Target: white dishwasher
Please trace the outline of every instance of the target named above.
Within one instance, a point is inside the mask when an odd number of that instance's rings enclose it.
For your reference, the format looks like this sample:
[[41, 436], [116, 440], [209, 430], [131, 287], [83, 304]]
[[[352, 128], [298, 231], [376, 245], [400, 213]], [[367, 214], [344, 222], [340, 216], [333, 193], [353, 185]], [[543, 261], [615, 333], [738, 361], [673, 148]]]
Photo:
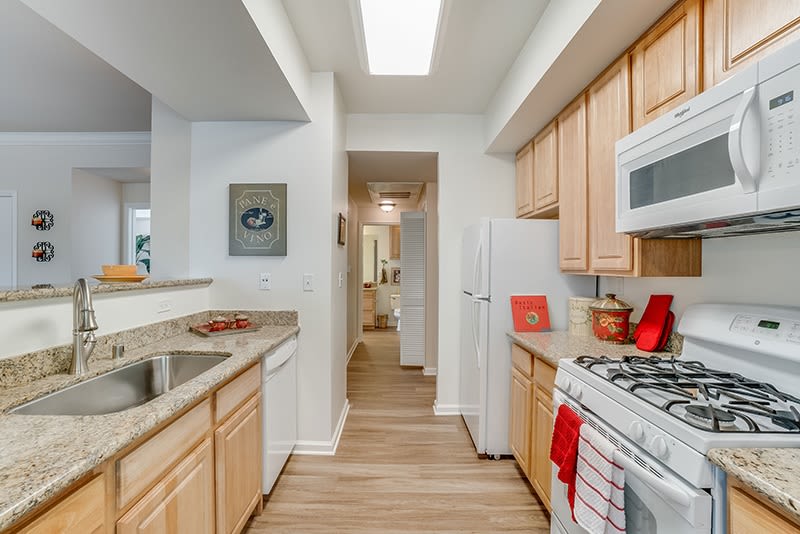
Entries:
[[278, 347], [263, 356], [262, 375], [262, 426], [264, 434], [263, 445], [263, 494], [269, 494], [284, 465], [295, 446], [297, 439], [297, 366], [296, 362], [297, 344], [297, 336], [292, 336]]

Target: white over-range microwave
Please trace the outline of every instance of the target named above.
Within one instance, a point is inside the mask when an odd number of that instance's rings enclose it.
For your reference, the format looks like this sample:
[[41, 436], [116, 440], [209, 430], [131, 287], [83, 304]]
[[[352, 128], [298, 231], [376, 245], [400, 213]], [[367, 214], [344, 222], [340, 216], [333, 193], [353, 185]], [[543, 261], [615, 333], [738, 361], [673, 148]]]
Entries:
[[782, 49], [616, 142], [617, 170], [616, 194], [617, 204], [616, 230], [641, 237], [713, 237], [794, 230], [800, 230], [800, 109], [797, 102], [800, 97], [800, 41]]

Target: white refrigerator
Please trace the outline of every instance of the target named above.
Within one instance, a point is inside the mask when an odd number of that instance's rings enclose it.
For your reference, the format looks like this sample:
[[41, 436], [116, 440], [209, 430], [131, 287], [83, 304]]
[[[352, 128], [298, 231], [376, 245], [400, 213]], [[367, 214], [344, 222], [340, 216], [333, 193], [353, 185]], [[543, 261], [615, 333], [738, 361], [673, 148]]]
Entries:
[[513, 330], [510, 295], [546, 295], [549, 315], [552, 330], [566, 330], [568, 326], [568, 297], [573, 296], [594, 296], [596, 289], [596, 276], [562, 274], [559, 270], [558, 241], [558, 222], [546, 220], [498, 219], [482, 219], [480, 223], [466, 228], [462, 241], [460, 376], [459, 404], [461, 413], [478, 453], [493, 456], [511, 454], [508, 437], [511, 367], [511, 342], [506, 333]]

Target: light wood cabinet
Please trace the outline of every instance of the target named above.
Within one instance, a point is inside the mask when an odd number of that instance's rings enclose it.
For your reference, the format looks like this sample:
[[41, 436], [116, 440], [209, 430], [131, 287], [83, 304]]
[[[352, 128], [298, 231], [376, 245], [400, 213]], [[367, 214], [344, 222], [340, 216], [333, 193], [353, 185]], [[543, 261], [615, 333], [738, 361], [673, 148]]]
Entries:
[[530, 456], [532, 431], [531, 424], [533, 419], [532, 414], [532, 405], [533, 391], [531, 379], [514, 366], [512, 370], [510, 397], [511, 397], [509, 431], [509, 443], [513, 454], [523, 472], [530, 478]]
[[376, 288], [363, 288], [362, 311], [362, 328], [365, 330], [374, 330], [376, 323]]
[[534, 158], [533, 143], [529, 141], [516, 155], [516, 197], [517, 217], [525, 217], [531, 214], [534, 209], [534, 174]]
[[68, 534], [98, 534], [106, 532], [105, 519], [105, 509], [106, 505], [104, 475], [98, 475], [89, 482], [66, 497], [50, 508], [31, 523], [17, 532], [28, 534], [49, 534], [53, 533]]
[[800, 38], [800, 3], [796, 0], [770, 0], [766, 3], [762, 0], [705, 0], [704, 15], [704, 69], [705, 87], [709, 88], [717, 84], [741, 69], [763, 58], [789, 42]]
[[624, 55], [588, 89], [587, 116], [588, 194], [589, 250], [591, 267], [594, 271], [617, 272], [633, 272], [633, 239], [628, 235], [616, 232], [616, 163], [615, 142], [630, 132], [630, 108], [628, 56]]
[[214, 480], [213, 457], [211, 440], [207, 438], [126, 513], [117, 523], [117, 534], [154, 534], [167, 533], [210, 534], [214, 533]]
[[551, 481], [551, 462], [549, 457], [553, 423], [552, 394], [556, 370], [547, 362], [517, 345], [512, 343], [511, 403], [510, 407], [509, 436], [510, 446], [515, 458], [548, 511], [551, 509], [550, 499]]
[[633, 128], [635, 130], [666, 112], [685, 102], [700, 92], [701, 88], [700, 69], [701, 43], [700, 0], [687, 0], [678, 4], [647, 33], [641, 38], [631, 53]]
[[533, 140], [534, 163], [533, 177], [534, 216], [541, 218], [553, 217], [558, 215], [559, 192], [557, 159], [558, 155], [558, 141], [557, 136], [558, 124], [555, 119], [543, 129]]
[[216, 485], [217, 533], [222, 534], [240, 533], [252, 512], [262, 503], [261, 481], [262, 477], [261, 418], [261, 394], [252, 398], [215, 431], [216, 471]]
[[559, 203], [559, 260], [561, 271], [588, 271], [588, 230], [586, 154], [586, 97], [583, 93], [579, 98], [564, 109], [558, 117], [557, 137], [558, 141], [557, 169], [560, 196]]
[[750, 534], [759, 532], [768, 533], [793, 534], [800, 534], [800, 527], [772, 505], [767, 503], [760, 497], [755, 496], [747, 489], [743, 488], [737, 480], [729, 478], [728, 495], [728, 526], [730, 534]]
[[401, 229], [400, 225], [391, 225], [390, 228], [390, 259], [394, 259], [399, 260], [401, 257]]
[[533, 434], [533, 455], [531, 480], [547, 509], [551, 510], [551, 483], [552, 465], [549, 456], [554, 421], [553, 412], [552, 389], [550, 394], [542, 387], [538, 385], [535, 388], [535, 403], [534, 416], [535, 426]]

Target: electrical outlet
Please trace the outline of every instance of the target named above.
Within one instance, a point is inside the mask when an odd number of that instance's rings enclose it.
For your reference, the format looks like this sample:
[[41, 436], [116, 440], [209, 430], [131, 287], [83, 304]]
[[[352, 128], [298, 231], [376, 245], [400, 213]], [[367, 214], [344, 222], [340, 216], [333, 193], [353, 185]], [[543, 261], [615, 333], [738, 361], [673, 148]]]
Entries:
[[266, 272], [262, 272], [259, 276], [259, 290], [271, 290], [271, 273]]
[[165, 313], [171, 311], [172, 307], [172, 303], [171, 300], [162, 300], [157, 303], [157, 313]]
[[303, 274], [303, 291], [314, 291], [313, 278], [313, 274], [308, 273], [304, 273], [306, 274]]

